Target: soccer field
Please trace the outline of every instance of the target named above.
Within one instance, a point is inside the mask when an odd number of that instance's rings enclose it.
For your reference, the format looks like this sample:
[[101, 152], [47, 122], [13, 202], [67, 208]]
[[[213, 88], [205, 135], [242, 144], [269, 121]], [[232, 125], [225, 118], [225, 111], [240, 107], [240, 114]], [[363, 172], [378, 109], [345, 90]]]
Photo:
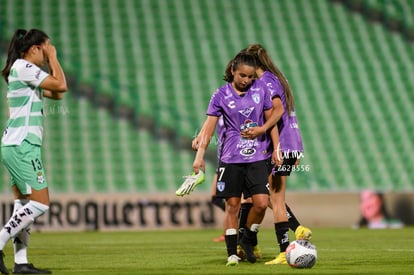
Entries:
[[[346, 228], [313, 228], [313, 238], [312, 243], [316, 245], [318, 253], [318, 260], [312, 269], [297, 269], [287, 266], [268, 266], [263, 263], [273, 258], [279, 249], [275, 246], [274, 232], [269, 229], [262, 229], [259, 234], [259, 243], [264, 257], [254, 264], [242, 261], [238, 266], [230, 267], [225, 266], [227, 257], [224, 243], [215, 243], [211, 240], [222, 232], [217, 230], [153, 231], [119, 232], [48, 233], [42, 232], [33, 232], [31, 236], [31, 244], [29, 250], [29, 260], [39, 267], [51, 269], [54, 274], [178, 274], [364, 274], [414, 274], [414, 227], [409, 227], [404, 229], [390, 230], [354, 230]], [[5, 248], [6, 255], [5, 262], [10, 270], [13, 266], [13, 258], [11, 242]]]

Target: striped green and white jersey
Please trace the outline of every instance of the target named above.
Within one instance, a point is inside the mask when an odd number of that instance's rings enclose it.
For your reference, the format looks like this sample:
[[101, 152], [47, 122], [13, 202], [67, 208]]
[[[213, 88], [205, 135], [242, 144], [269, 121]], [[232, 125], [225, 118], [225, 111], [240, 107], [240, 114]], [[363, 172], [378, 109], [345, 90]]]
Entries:
[[23, 59], [19, 59], [14, 62], [11, 68], [8, 78], [8, 88], [7, 97], [9, 109], [9, 117], [2, 139], [2, 146], [20, 145], [25, 139], [33, 144], [42, 145], [43, 125], [43, 113], [42, 90], [39, 86], [41, 83], [49, 74], [44, 71], [37, 66]]

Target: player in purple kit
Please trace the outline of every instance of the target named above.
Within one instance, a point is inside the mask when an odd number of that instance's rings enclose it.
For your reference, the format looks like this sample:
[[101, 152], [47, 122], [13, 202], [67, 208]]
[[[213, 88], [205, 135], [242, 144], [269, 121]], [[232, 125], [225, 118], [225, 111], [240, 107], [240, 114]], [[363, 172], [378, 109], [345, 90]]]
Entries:
[[[203, 127], [204, 134], [200, 141], [196, 156], [193, 163], [194, 173], [198, 174], [200, 169], [205, 170], [204, 155], [217, 124], [219, 117], [223, 116], [225, 131], [222, 137], [222, 145], [220, 149], [219, 156], [217, 187], [217, 196], [226, 198], [226, 204], [224, 225], [225, 229], [225, 238], [228, 256], [227, 265], [237, 265], [240, 259], [236, 254], [237, 250], [238, 215], [242, 192], [247, 191], [252, 195], [253, 206], [249, 214], [247, 222], [250, 234], [256, 235], [264, 216], [268, 203], [268, 182], [267, 163], [271, 156], [274, 161], [278, 161], [275, 150], [268, 150], [272, 140], [268, 134], [261, 135], [254, 139], [241, 138], [241, 131], [248, 131], [250, 127], [256, 125], [273, 131], [272, 142], [278, 144], [277, 133], [274, 129], [277, 120], [272, 111], [272, 103], [269, 91], [265, 83], [260, 80], [255, 80], [256, 68], [256, 62], [254, 56], [241, 51], [233, 60], [231, 74], [224, 77], [227, 83], [218, 89], [211, 98], [207, 111], [207, 117]], [[255, 262], [255, 257], [248, 257], [248, 261]]]
[[[212, 204], [216, 206], [222, 210], [224, 213], [225, 209], [225, 199], [216, 196], [216, 192], [217, 174], [217, 169], [212, 181], [212, 187], [211, 200]], [[224, 132], [224, 126], [223, 117], [221, 116], [218, 121], [216, 129], [217, 137], [217, 147], [218, 153], [221, 151], [220, 148], [221, 148], [222, 140], [222, 135]], [[200, 142], [204, 135], [204, 124], [203, 126], [198, 134], [192, 141], [192, 150], [197, 151], [199, 146], [199, 142]], [[220, 242], [225, 241], [225, 232], [224, 232], [218, 237], [216, 237], [212, 240], [215, 242]], [[219, 157], [219, 153], [218, 155], [218, 159]]]
[[[293, 228], [297, 239], [310, 239], [312, 234], [311, 230], [301, 225], [294, 219], [288, 219], [288, 213], [286, 207], [285, 201], [286, 181], [291, 172], [299, 163], [300, 157], [303, 157], [303, 149], [302, 140], [297, 120], [294, 109], [294, 101], [291, 89], [285, 77], [273, 62], [265, 49], [259, 44], [253, 44], [248, 46], [246, 51], [256, 56], [257, 66], [256, 74], [270, 89], [273, 101], [275, 101], [276, 113], [282, 114], [280, 119], [277, 124], [277, 128], [279, 132], [279, 143], [277, 146], [277, 150], [282, 153], [283, 163], [279, 166], [273, 167], [270, 183], [271, 190], [270, 195], [274, 218], [275, 226], [275, 231], [281, 253], [273, 260], [265, 263], [268, 264], [287, 264], [286, 259], [286, 249], [289, 244], [289, 238], [288, 233], [290, 224], [294, 223]], [[250, 136], [256, 136], [262, 134], [262, 130], [258, 128], [252, 128], [250, 132]]]

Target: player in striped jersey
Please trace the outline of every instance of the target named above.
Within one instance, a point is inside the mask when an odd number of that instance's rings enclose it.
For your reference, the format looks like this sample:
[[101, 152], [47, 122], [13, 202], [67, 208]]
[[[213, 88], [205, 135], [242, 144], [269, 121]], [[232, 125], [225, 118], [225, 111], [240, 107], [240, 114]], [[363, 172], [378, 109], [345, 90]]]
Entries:
[[[36, 218], [44, 214], [49, 208], [49, 193], [42, 162], [41, 151], [43, 132], [43, 97], [60, 100], [67, 89], [65, 75], [57, 58], [56, 51], [49, 38], [43, 31], [36, 29], [26, 30], [18, 29], [14, 34], [9, 46], [6, 64], [2, 71], [2, 75], [8, 85], [7, 98], [9, 109], [9, 116], [1, 142], [1, 154], [3, 163], [9, 172], [15, 201], [13, 215], [0, 231], [0, 273], [9, 274], [3, 260], [3, 249], [8, 241], [13, 238], [15, 264], [13, 270], [13, 274], [50, 274], [51, 272], [47, 270], [38, 269], [28, 262], [27, 255], [27, 249], [29, 238], [29, 228]], [[41, 68], [47, 68], [47, 72]]]

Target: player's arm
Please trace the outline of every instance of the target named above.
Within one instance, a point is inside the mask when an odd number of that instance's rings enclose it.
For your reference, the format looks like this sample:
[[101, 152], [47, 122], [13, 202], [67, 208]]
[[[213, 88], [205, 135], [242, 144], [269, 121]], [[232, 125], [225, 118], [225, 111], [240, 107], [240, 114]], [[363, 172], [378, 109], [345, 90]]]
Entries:
[[272, 109], [268, 110], [265, 111], [265, 115], [266, 121], [262, 126], [258, 126], [249, 128], [248, 131], [242, 132], [241, 134], [243, 138], [252, 139], [254, 139], [259, 136], [263, 134], [274, 126], [279, 121], [282, 116], [284, 112], [284, 109], [283, 104], [279, 97], [276, 97], [272, 99]]
[[261, 126], [265, 129], [264, 133], [265, 132], [272, 128], [279, 121], [282, 116], [284, 112], [284, 109], [283, 104], [279, 97], [274, 97], [272, 100], [272, 107], [271, 111], [267, 110], [266, 109], [265, 114], [266, 122]]
[[200, 168], [203, 170], [205, 170], [204, 156], [214, 132], [219, 118], [215, 116], [212, 116], [208, 115], [203, 127], [204, 130], [201, 132], [198, 149], [193, 163], [193, 169], [196, 174], [198, 174]]
[[272, 109], [274, 114], [273, 114], [276, 120], [276, 122], [280, 120], [282, 116], [285, 111], [283, 104], [280, 98], [281, 97], [275, 97], [272, 99], [272, 103], [273, 107]]
[[48, 61], [49, 75], [45, 80], [43, 80], [40, 86], [43, 90], [43, 96], [48, 98], [53, 99], [59, 100], [63, 98], [63, 93], [67, 91], [67, 86], [65, 76], [62, 68], [58, 60], [56, 55], [56, 51], [55, 47], [48, 42], [43, 48], [44, 53], [46, 56]]
[[195, 151], [197, 151], [199, 147], [199, 144], [204, 134], [204, 128], [207, 121], [208, 120], [206, 120], [203, 125], [198, 134], [192, 141], [192, 149]]
[[280, 149], [280, 144], [279, 139], [278, 128], [276, 124], [270, 131], [270, 137], [272, 141], [273, 148], [272, 157], [272, 163], [276, 165], [277, 166], [281, 165], [283, 162], [282, 153]]

